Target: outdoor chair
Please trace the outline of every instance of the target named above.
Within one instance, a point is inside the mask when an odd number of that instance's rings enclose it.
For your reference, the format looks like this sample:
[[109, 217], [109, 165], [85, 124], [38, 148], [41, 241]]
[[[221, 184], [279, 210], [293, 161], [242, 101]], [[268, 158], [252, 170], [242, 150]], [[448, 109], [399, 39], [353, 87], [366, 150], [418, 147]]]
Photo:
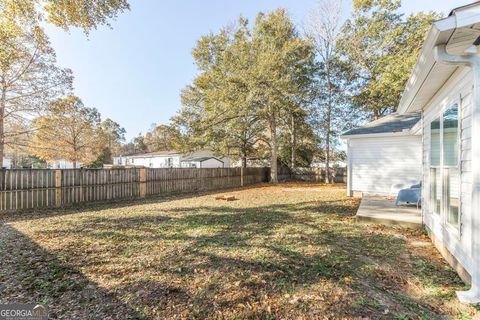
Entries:
[[401, 203], [405, 203], [409, 204], [412, 203], [416, 204], [416, 205], [418, 209], [421, 204], [421, 183], [413, 185], [409, 188], [399, 190], [395, 204], [397, 206]]
[[388, 196], [389, 199], [393, 199], [394, 197], [398, 195], [398, 193], [400, 190], [409, 188], [413, 185], [415, 185], [419, 183], [419, 180], [407, 180], [402, 183], [392, 184], [390, 188], [390, 190]]

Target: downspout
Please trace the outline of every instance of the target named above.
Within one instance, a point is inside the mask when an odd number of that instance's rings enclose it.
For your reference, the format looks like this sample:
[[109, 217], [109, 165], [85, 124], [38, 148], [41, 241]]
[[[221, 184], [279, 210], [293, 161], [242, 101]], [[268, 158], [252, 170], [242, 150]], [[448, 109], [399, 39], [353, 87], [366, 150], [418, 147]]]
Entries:
[[[472, 161], [472, 183], [471, 206], [472, 237], [471, 241], [472, 263], [471, 273], [472, 281], [470, 290], [456, 293], [461, 303], [467, 303], [476, 304], [480, 303], [480, 212], [478, 211], [480, 208], [480, 143], [471, 143]], [[447, 53], [445, 45], [437, 45], [433, 51], [435, 60], [440, 63], [457, 66], [464, 66], [471, 67], [473, 72], [472, 110], [472, 141], [476, 138], [480, 138], [480, 58], [477, 54], [477, 47], [473, 46], [465, 51], [465, 55], [451, 55]]]
[[352, 185], [352, 162], [353, 164], [351, 157], [352, 157], [351, 150], [351, 139], [347, 139], [347, 195], [348, 197], [352, 197], [353, 196]]
[[[425, 156], [425, 150], [424, 145], [425, 147], [425, 121], [424, 112], [422, 112], [421, 115], [421, 131], [422, 159], [422, 168], [421, 168], [423, 174], [425, 172], [426, 165]], [[424, 190], [426, 189], [427, 184], [425, 180], [426, 175], [422, 174], [422, 185], [421, 200], [420, 198], [421, 204], [421, 217], [422, 229], [425, 228], [425, 216], [424, 203], [425, 205], [424, 195], [426, 194]]]

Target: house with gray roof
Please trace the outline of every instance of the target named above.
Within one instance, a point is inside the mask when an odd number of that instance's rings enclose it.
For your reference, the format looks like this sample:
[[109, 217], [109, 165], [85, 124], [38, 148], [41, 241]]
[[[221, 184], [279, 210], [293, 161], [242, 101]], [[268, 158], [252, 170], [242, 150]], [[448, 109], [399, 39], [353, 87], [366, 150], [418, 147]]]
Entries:
[[341, 136], [347, 142], [348, 194], [351, 196], [355, 194], [365, 194], [388, 195], [396, 192], [395, 186], [418, 183], [422, 176], [421, 113], [403, 114], [393, 113], [355, 129], [346, 132]]
[[209, 150], [200, 150], [188, 153], [184, 153], [173, 150], [169, 150], [167, 151], [163, 151], [144, 153], [115, 157], [113, 159], [113, 165], [155, 168], [225, 168], [230, 167], [230, 159], [227, 157], [219, 157]]
[[446, 18], [434, 22], [427, 36], [419, 57], [405, 88], [396, 113], [345, 133], [344, 137], [348, 144], [348, 193], [386, 193], [389, 187], [398, 181], [421, 180], [421, 220], [433, 242], [440, 252], [471, 288], [466, 291], [456, 292], [460, 302], [480, 304], [480, 47], [480, 1], [454, 9]]

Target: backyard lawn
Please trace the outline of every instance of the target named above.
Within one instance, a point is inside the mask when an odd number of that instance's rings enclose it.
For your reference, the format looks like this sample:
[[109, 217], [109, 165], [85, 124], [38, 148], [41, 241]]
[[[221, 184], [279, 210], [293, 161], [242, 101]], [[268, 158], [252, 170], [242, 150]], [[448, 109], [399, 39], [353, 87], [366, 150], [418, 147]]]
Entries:
[[328, 319], [333, 318], [412, 319], [458, 318], [465, 319], [479, 317], [479, 311], [472, 307], [461, 305], [456, 300], [455, 291], [467, 288], [433, 248], [426, 236], [422, 233], [378, 226], [358, 225], [354, 217], [359, 201], [345, 197], [343, 186], [325, 186], [309, 184], [283, 184], [276, 186], [265, 185], [227, 192], [239, 200], [228, 202], [214, 199], [217, 194], [206, 194], [99, 205], [72, 210], [3, 216], [0, 237], [0, 302], [46, 303], [53, 318], [76, 319], [162, 319], [166, 318], [263, 319]]

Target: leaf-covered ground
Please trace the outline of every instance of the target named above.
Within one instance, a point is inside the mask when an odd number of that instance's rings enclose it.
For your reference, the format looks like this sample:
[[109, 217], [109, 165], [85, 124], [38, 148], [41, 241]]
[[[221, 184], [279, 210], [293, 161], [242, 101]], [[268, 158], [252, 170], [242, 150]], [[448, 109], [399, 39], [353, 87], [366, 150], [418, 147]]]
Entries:
[[284, 184], [276, 186], [267, 185], [228, 192], [239, 199], [231, 202], [215, 200], [215, 194], [208, 194], [99, 205], [82, 209], [3, 216], [0, 233], [0, 302], [46, 303], [53, 318], [72, 319], [206, 319], [336, 319], [340, 318], [401, 319], [473, 318], [479, 315], [478, 309], [458, 304], [454, 291], [467, 288], [434, 249], [427, 237], [419, 232], [376, 226], [358, 225], [353, 217], [358, 206], [358, 200], [345, 198], [345, 190], [340, 187], [305, 184]]

